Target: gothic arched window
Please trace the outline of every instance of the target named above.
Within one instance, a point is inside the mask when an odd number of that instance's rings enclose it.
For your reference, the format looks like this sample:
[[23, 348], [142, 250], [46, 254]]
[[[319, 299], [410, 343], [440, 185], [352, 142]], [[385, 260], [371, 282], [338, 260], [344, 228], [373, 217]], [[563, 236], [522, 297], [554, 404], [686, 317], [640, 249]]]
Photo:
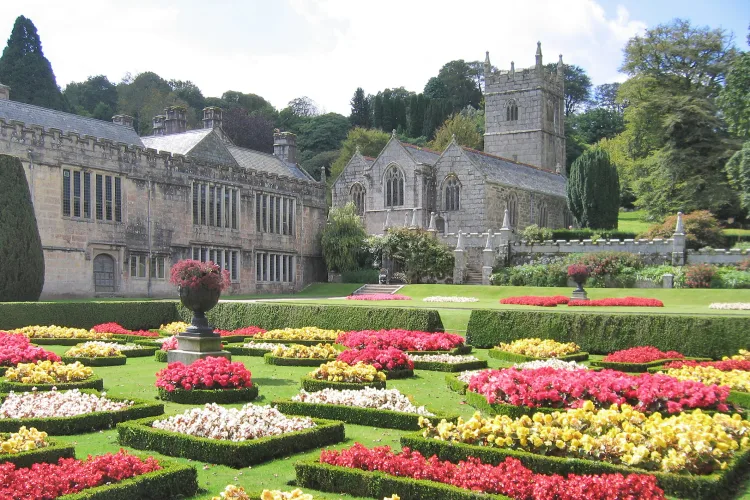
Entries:
[[542, 202], [539, 206], [538, 215], [538, 227], [548, 227], [548, 209], [546, 203]]
[[515, 100], [510, 100], [507, 105], [506, 110], [506, 117], [507, 121], [518, 121], [518, 108], [517, 104]]
[[445, 196], [445, 211], [455, 211], [460, 209], [460, 184], [458, 180], [455, 176], [450, 176], [445, 182], [444, 194]]
[[365, 189], [360, 183], [356, 183], [351, 186], [350, 192], [350, 198], [355, 206], [356, 212], [358, 215], [363, 216], [365, 208]]
[[387, 171], [384, 178], [385, 186], [385, 204], [387, 207], [400, 206], [404, 206], [404, 177], [400, 170], [393, 164]]
[[508, 197], [506, 206], [508, 211], [509, 217], [509, 223], [511, 228], [516, 228], [518, 221], [518, 205], [517, 198], [514, 193], [510, 193]]

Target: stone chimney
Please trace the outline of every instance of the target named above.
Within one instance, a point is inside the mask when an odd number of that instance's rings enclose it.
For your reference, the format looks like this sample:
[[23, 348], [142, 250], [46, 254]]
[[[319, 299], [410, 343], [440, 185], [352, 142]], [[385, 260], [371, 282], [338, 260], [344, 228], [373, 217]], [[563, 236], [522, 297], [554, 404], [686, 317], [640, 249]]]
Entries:
[[10, 87], [6, 85], [0, 83], [0, 100], [10, 100]]
[[161, 135], [165, 135], [165, 122], [166, 118], [165, 115], [158, 115], [153, 118], [152, 122], [153, 134], [155, 136]]
[[117, 124], [132, 128], [134, 127], [134, 119], [130, 115], [119, 114], [112, 117], [112, 121]]
[[207, 128], [211, 129], [216, 128], [222, 128], [222, 118], [223, 112], [222, 108], [213, 106], [211, 107], [207, 107], [203, 109], [203, 128]]
[[296, 163], [296, 135], [290, 132], [280, 132], [275, 129], [274, 136], [274, 155], [288, 163]]
[[186, 131], [186, 108], [182, 106], [172, 106], [165, 108], [164, 113], [166, 117], [164, 121], [165, 135], [169, 135], [182, 133]]

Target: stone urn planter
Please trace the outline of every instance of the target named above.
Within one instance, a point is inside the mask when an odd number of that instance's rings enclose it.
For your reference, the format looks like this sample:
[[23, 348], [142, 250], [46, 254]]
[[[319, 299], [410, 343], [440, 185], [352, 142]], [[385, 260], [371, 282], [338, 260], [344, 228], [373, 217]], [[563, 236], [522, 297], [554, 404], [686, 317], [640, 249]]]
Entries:
[[205, 313], [212, 309], [217, 304], [221, 294], [220, 290], [207, 289], [202, 287], [198, 288], [182, 287], [178, 288], [180, 298], [182, 305], [193, 312], [191, 324], [184, 333], [188, 335], [215, 335], [214, 328], [209, 325]]
[[569, 265], [567, 271], [568, 277], [576, 283], [577, 287], [572, 293], [571, 300], [589, 300], [586, 292], [583, 287], [589, 276], [589, 271], [586, 266], [578, 264]]

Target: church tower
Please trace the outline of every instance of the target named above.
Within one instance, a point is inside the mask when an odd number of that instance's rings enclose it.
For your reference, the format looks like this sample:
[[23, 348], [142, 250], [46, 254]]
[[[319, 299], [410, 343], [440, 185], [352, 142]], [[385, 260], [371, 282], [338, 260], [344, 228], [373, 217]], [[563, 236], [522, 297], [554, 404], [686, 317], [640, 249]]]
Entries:
[[564, 69], [561, 54], [555, 69], [549, 70], [544, 67], [542, 60], [541, 42], [537, 42], [536, 66], [516, 71], [512, 61], [509, 71], [492, 71], [488, 51], [484, 62], [485, 85], [485, 124], [484, 149], [486, 153], [539, 167], [552, 172], [564, 172], [565, 165], [564, 98]]

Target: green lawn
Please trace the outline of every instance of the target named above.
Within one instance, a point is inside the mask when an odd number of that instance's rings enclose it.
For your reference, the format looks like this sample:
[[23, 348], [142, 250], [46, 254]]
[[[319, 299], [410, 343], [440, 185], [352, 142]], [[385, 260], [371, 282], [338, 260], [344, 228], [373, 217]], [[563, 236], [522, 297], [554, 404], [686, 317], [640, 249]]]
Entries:
[[638, 233], [646, 232], [655, 222], [645, 221], [646, 212], [642, 210], [638, 211], [626, 212], [620, 211], [618, 218], [618, 230]]

